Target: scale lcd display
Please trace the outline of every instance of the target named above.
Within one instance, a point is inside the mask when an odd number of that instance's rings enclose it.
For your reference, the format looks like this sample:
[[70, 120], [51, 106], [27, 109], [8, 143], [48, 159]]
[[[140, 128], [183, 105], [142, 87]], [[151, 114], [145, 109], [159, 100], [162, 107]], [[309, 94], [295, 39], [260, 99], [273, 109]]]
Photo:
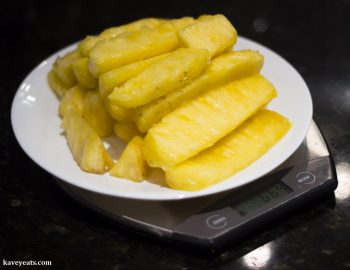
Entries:
[[241, 200], [233, 202], [230, 206], [236, 211], [238, 212], [240, 216], [245, 216], [255, 211], [261, 207], [271, 202], [275, 202], [279, 201], [286, 195], [292, 192], [293, 190], [285, 184], [283, 182], [279, 181], [266, 186], [259, 190], [249, 195]]

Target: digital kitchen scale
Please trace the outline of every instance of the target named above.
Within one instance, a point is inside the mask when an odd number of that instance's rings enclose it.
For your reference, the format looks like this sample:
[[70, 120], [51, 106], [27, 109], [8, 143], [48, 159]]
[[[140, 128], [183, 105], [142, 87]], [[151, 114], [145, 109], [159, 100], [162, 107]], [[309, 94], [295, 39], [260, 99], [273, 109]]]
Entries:
[[61, 181], [57, 181], [69, 194], [85, 205], [128, 226], [154, 235], [183, 243], [194, 245], [210, 250], [220, 249], [228, 243], [234, 241], [275, 218], [315, 198], [334, 191], [337, 186], [336, 174], [332, 159], [322, 136], [316, 124], [312, 122], [305, 140], [295, 153], [285, 162], [271, 173], [258, 180], [239, 188], [222, 193], [198, 198], [174, 201], [146, 201], [127, 199], [108, 196], [84, 190]]

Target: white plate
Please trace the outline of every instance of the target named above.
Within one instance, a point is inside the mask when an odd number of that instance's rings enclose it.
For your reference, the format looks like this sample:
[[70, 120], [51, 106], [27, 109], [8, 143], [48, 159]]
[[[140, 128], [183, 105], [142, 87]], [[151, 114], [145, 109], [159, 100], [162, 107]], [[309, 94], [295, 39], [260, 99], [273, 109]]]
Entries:
[[[307, 86], [301, 76], [288, 62], [278, 55], [265, 47], [240, 36], [234, 49], [249, 49], [258, 50], [266, 59], [261, 73], [267, 77], [276, 87], [278, 95], [267, 107], [276, 111], [289, 118], [293, 125], [288, 134], [263, 156], [253, 164], [234, 176], [207, 189], [195, 192], [189, 192], [170, 189], [159, 184], [161, 180], [156, 173], [151, 176], [149, 181], [138, 183], [123, 179], [117, 179], [106, 174], [101, 176], [82, 172], [73, 159], [64, 137], [60, 128], [60, 119], [57, 112], [59, 103], [56, 97], [50, 89], [46, 78], [54, 60], [58, 55], [62, 55], [76, 46], [72, 45], [56, 53], [44, 61], [31, 72], [19, 87], [12, 104], [11, 119], [15, 135], [20, 145], [34, 162], [53, 175], [64, 181], [82, 188], [108, 195], [135, 199], [152, 200], [173, 200], [197, 197], [216, 193], [232, 189], [251, 182], [270, 172], [288, 158], [298, 147], [305, 137], [312, 118], [312, 100]], [[117, 147], [116, 154], [122, 150], [123, 144], [115, 140], [111, 142]]]

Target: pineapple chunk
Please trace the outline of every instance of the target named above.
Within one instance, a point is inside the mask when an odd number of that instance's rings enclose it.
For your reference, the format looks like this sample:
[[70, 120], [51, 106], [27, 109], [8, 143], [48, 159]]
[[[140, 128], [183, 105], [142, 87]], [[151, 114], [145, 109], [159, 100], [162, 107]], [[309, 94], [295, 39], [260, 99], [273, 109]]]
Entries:
[[239, 127], [214, 145], [188, 160], [173, 167], [168, 168], [166, 172], [166, 182], [171, 188], [192, 191], [203, 189], [222, 181], [235, 174], [249, 165], [258, 159], [281, 139], [287, 133], [291, 126], [289, 120], [275, 112], [267, 110], [260, 110]]
[[62, 126], [64, 129], [68, 144], [73, 156], [74, 160], [77, 162], [81, 169], [87, 172], [102, 174], [113, 165], [113, 161], [105, 149], [101, 140], [97, 134], [74, 109], [68, 112], [63, 119]]
[[208, 63], [208, 52], [205, 50], [201, 50], [185, 48], [180, 48], [167, 56], [156, 64], [151, 66], [137, 76], [129, 80], [123, 85], [120, 88], [116, 87], [108, 97], [111, 103], [117, 105], [127, 108], [134, 108], [147, 103], [175, 89], [183, 86], [189, 83], [194, 79], [199, 76]]
[[104, 30], [100, 35], [101, 37], [105, 38], [109, 38], [114, 37], [125, 32], [136, 31], [137, 31], [143, 28], [155, 28], [162, 24], [163, 23], [167, 22], [169, 20], [164, 19], [154, 18], [145, 18], [130, 23], [125, 25], [113, 27]]
[[175, 28], [169, 23], [165, 23], [153, 29], [148, 28], [144, 28], [138, 31], [130, 32], [108, 39], [99, 41], [90, 52], [89, 59], [89, 69], [94, 76], [97, 77], [101, 74], [108, 71], [121, 66], [124, 65], [147, 58], [162, 54], [176, 49], [179, 45]]
[[143, 147], [144, 143], [141, 137], [136, 136], [130, 141], [124, 150], [120, 158], [110, 171], [110, 175], [117, 177], [129, 179], [138, 182], [142, 181], [145, 177], [146, 171], [146, 163], [144, 159], [143, 152]]
[[96, 132], [100, 137], [104, 137], [109, 136], [112, 132], [114, 122], [112, 118], [109, 114], [104, 105], [103, 101], [99, 95], [98, 90], [93, 91], [89, 91], [85, 98], [83, 112], [83, 116], [86, 122], [91, 125], [91, 126]]
[[192, 17], [181, 17], [183, 18], [176, 19], [172, 19], [171, 22], [177, 31], [179, 31], [188, 26], [194, 23], [195, 21], [196, 20]]
[[199, 21], [207, 20], [213, 17], [213, 15], [212, 15], [205, 14], [200, 16], [196, 19]]
[[193, 99], [202, 93], [214, 87], [228, 82], [234, 80], [258, 74], [263, 64], [263, 56], [258, 53], [259, 52], [248, 50], [242, 50], [244, 51], [239, 51], [223, 54], [213, 59], [211, 63], [207, 69], [203, 71], [199, 78], [194, 81], [190, 84], [182, 88], [174, 90], [166, 95], [140, 107], [135, 109], [134, 119], [140, 131], [145, 132], [152, 126], [160, 121], [164, 116], [177, 108], [186, 101]]
[[69, 88], [60, 78], [56, 73], [54, 70], [50, 70], [47, 77], [49, 86], [54, 92], [59, 99], [63, 97], [68, 90]]
[[276, 94], [274, 86], [260, 75], [255, 75], [238, 81], [234, 81], [224, 86], [212, 90], [206, 93], [194, 100], [184, 105], [166, 116], [157, 124], [150, 129], [145, 138], [145, 146], [144, 151], [146, 160], [151, 167], [160, 167], [164, 169], [177, 164], [195, 155], [199, 152], [209, 147], [236, 128], [244, 121], [256, 112], [260, 108], [266, 105]]
[[133, 119], [133, 110], [131, 109], [123, 108], [119, 106], [111, 104], [107, 98], [105, 98], [104, 101], [105, 107], [108, 112], [112, 118], [118, 121], [132, 121]]
[[99, 89], [101, 97], [106, 97], [112, 92], [115, 87], [119, 86], [126, 81], [131, 78], [136, 76], [152, 65], [160, 61], [165, 58], [169, 54], [164, 54], [157, 56], [153, 57], [126, 65], [102, 74], [99, 78]]
[[56, 73], [63, 82], [65, 84], [69, 87], [71, 87], [77, 84], [77, 80], [74, 74], [72, 66], [73, 61], [77, 60], [78, 59], [82, 57], [77, 49], [67, 53], [67, 54], [61, 57], [57, 57], [53, 65], [53, 68]]
[[134, 122], [118, 122], [114, 125], [113, 129], [114, 133], [125, 142], [128, 142], [136, 136], [141, 136], [141, 134], [137, 128]]
[[74, 74], [80, 84], [87, 88], [92, 89], [96, 88], [98, 80], [94, 77], [88, 69], [88, 59], [87, 57], [83, 57], [76, 60], [72, 63], [72, 66]]
[[106, 39], [101, 37], [93, 35], [88, 35], [78, 44], [78, 48], [82, 56], [88, 57], [91, 51], [97, 42], [101, 40]]
[[98, 41], [114, 37], [122, 33], [131, 31], [135, 31], [139, 30], [144, 27], [153, 28], [160, 25], [165, 20], [161, 20], [153, 18], [144, 18], [146, 19], [141, 19], [134, 22], [132, 22], [128, 24], [109, 28], [103, 31], [100, 35], [96, 36], [88, 36], [81, 42], [80, 43], [78, 48], [83, 56], [88, 56], [92, 49]]
[[84, 102], [86, 94], [89, 90], [80, 85], [76, 85], [68, 90], [65, 95], [62, 99], [59, 106], [59, 113], [61, 117], [65, 116], [73, 107], [79, 115], [83, 115]]
[[208, 15], [200, 17], [200, 19], [195, 23], [186, 27], [179, 32], [179, 38], [183, 45], [187, 47], [201, 49], [206, 49], [209, 51], [211, 58], [223, 52], [234, 45], [237, 39], [237, 32], [235, 29], [225, 16], [219, 14], [212, 16]]

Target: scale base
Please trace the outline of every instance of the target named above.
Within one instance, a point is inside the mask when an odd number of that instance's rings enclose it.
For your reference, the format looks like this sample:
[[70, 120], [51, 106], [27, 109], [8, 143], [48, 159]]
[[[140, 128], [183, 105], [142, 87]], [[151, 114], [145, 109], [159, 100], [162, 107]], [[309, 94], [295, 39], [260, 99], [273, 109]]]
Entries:
[[[302, 144], [290, 158], [267, 176], [241, 188], [212, 195], [198, 198], [173, 201], [145, 201], [119, 198], [96, 193], [78, 188], [58, 179], [57, 183], [69, 194], [83, 204], [100, 213], [129, 227], [164, 238], [174, 239], [183, 242], [209, 248], [221, 246], [229, 239], [231, 240], [238, 236], [244, 235], [244, 231], [248, 232], [254, 227], [259, 227], [260, 225], [292, 207], [296, 207], [302, 204], [307, 200], [333, 191], [337, 185], [336, 175], [332, 160], [325, 142], [316, 125], [313, 121], [307, 135]], [[238, 194], [251, 193], [261, 185], [277, 177], [276, 175], [298, 192], [285, 198], [285, 202], [281, 201], [276, 206], [269, 205], [261, 209], [264, 215], [253, 214], [243, 218], [232, 214], [231, 198], [236, 198]], [[313, 175], [317, 181], [313, 182]], [[220, 224], [216, 229], [215, 224]]]

